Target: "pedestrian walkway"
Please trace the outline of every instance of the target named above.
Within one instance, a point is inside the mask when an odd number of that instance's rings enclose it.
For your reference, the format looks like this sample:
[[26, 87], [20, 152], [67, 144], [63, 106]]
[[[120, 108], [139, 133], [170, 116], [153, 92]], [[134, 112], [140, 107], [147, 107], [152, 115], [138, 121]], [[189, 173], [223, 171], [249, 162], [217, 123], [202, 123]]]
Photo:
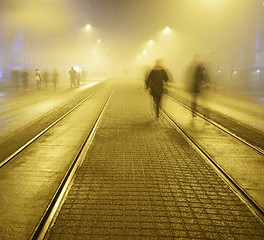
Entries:
[[258, 219], [214, 171], [194, 150], [166, 119], [162, 117], [155, 119], [150, 98], [138, 88], [138, 84], [132, 82], [124, 81], [119, 83], [114, 93], [91, 146], [86, 155], [84, 162], [80, 168], [48, 238], [56, 240], [63, 239], [111, 239], [115, 240], [124, 239], [144, 239], [148, 240], [159, 239], [264, 239], [264, 226]]

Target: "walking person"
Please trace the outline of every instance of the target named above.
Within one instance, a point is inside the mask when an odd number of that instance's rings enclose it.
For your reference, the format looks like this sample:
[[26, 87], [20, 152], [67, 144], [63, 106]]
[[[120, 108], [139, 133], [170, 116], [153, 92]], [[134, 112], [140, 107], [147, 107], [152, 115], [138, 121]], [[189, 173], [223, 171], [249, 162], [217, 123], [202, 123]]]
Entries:
[[162, 62], [159, 58], [155, 63], [154, 68], [152, 69], [147, 77], [146, 82], [146, 89], [150, 89], [150, 94], [152, 95], [154, 103], [154, 107], [156, 116], [157, 119], [159, 116], [159, 111], [161, 106], [162, 98], [164, 91], [164, 84], [165, 84], [169, 81], [167, 73], [163, 67]]
[[72, 66], [69, 72], [70, 76], [70, 78], [71, 88], [76, 87], [76, 83], [77, 73]]
[[43, 73], [43, 81], [45, 85], [45, 90], [48, 90], [49, 74], [48, 69], [45, 69]]
[[23, 69], [21, 73], [22, 85], [22, 86], [24, 90], [24, 91], [28, 91], [28, 87], [29, 75], [28, 71], [25, 69]]
[[210, 81], [209, 76], [205, 67], [201, 60], [200, 56], [196, 55], [195, 55], [192, 62], [187, 71], [187, 73], [189, 84], [189, 89], [192, 96], [191, 109], [192, 107], [192, 116], [194, 117], [196, 113], [197, 109], [197, 102], [199, 95], [201, 95], [204, 91], [209, 89]]
[[13, 86], [15, 87], [17, 92], [18, 92], [19, 84], [19, 70], [17, 68], [13, 68], [11, 72], [12, 82]]
[[76, 86], [79, 87], [80, 87], [81, 77], [80, 73], [79, 71], [76, 75]]
[[36, 69], [36, 75], [35, 79], [36, 79], [37, 90], [40, 90], [41, 88], [41, 77], [39, 69]]
[[57, 69], [55, 67], [53, 70], [52, 76], [52, 80], [54, 87], [55, 92], [57, 88], [58, 78], [59, 74]]

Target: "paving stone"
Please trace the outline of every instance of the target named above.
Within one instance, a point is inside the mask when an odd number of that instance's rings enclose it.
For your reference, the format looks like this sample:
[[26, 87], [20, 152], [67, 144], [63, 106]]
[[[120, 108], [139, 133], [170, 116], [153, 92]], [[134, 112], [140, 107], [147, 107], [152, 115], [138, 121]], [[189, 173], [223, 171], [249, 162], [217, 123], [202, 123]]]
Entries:
[[165, 118], [154, 119], [150, 101], [143, 92], [138, 89], [137, 83], [125, 82], [118, 84], [110, 102], [94, 139], [82, 165], [78, 171], [76, 177], [54, 225], [50, 232], [49, 239], [61, 239], [67, 235], [66, 239], [158, 239], [264, 239], [264, 226], [247, 207], [214, 171], [195, 151]]

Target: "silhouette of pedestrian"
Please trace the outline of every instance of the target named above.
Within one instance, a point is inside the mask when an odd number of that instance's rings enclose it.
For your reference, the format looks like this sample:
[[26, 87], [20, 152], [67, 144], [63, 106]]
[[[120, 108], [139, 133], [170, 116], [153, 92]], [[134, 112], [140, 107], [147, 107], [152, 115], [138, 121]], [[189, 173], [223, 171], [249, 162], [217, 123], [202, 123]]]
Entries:
[[162, 98], [164, 91], [164, 83], [167, 83], [168, 81], [169, 80], [166, 72], [162, 65], [162, 61], [159, 59], [157, 60], [156, 61], [154, 67], [150, 72], [146, 80], [146, 89], [150, 89], [150, 94], [152, 95], [154, 103], [154, 107], [157, 119], [159, 116], [159, 110], [161, 106]]
[[43, 73], [43, 81], [45, 85], [45, 90], [49, 89], [48, 88], [48, 83], [49, 79], [47, 78], [49, 78], [49, 74], [47, 69], [45, 69]]
[[70, 72], [69, 70], [70, 78], [71, 88], [76, 87], [76, 81], [77, 73], [72, 66]]
[[81, 78], [80, 72], [79, 71], [76, 75], [76, 86], [79, 87], [80, 86]]
[[52, 76], [52, 80], [54, 87], [55, 92], [57, 88], [58, 78], [59, 74], [57, 69], [53, 69]]
[[22, 86], [25, 91], [29, 90], [28, 89], [28, 82], [29, 74], [26, 69], [23, 69], [22, 73], [21, 71]]
[[189, 67], [188, 68], [187, 73], [189, 84], [189, 89], [192, 96], [191, 109], [192, 107], [192, 114], [194, 117], [197, 109], [197, 100], [199, 95], [207, 89], [209, 89], [210, 79], [205, 67], [201, 60], [200, 56], [196, 55], [195, 55]]
[[36, 77], [36, 81], [37, 89], [40, 90], [41, 88], [41, 77], [39, 69], [36, 69], [36, 75], [35, 79]]

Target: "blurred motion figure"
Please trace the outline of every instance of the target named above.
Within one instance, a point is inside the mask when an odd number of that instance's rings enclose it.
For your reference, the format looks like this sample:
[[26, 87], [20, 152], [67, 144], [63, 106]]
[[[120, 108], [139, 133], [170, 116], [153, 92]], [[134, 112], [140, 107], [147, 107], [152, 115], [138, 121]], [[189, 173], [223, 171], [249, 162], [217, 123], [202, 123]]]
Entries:
[[39, 69], [36, 69], [36, 74], [35, 78], [36, 80], [37, 90], [40, 90], [41, 88], [41, 77]]
[[48, 80], [49, 76], [48, 69], [44, 69], [43, 76], [43, 81], [45, 85], [45, 90], [49, 89], [48, 88], [48, 84], [49, 78]]
[[79, 71], [76, 75], [76, 86], [79, 87], [80, 85], [81, 79], [81, 75]]
[[27, 70], [25, 69], [23, 69], [21, 73], [22, 85], [22, 86], [25, 92], [26, 91], [28, 90], [28, 88], [29, 74]]
[[164, 91], [164, 84], [165, 84], [169, 81], [167, 73], [163, 67], [162, 62], [159, 58], [155, 63], [154, 68], [152, 69], [147, 77], [146, 82], [146, 89], [150, 89], [150, 94], [152, 95], [154, 103], [154, 107], [157, 119], [159, 116], [159, 111], [161, 104], [162, 98]]
[[57, 88], [58, 78], [59, 74], [57, 69], [55, 68], [54, 67], [52, 74], [52, 80], [54, 87], [55, 92]]
[[197, 100], [199, 95], [209, 89], [210, 85], [210, 81], [209, 76], [204, 65], [201, 60], [201, 58], [199, 55], [195, 55], [190, 65], [187, 70], [187, 75], [188, 87], [190, 92], [192, 96], [192, 103], [191, 101], [192, 113], [193, 117], [195, 116], [197, 105]]
[[70, 80], [71, 88], [76, 87], [77, 73], [72, 66], [69, 72], [70, 76]]

